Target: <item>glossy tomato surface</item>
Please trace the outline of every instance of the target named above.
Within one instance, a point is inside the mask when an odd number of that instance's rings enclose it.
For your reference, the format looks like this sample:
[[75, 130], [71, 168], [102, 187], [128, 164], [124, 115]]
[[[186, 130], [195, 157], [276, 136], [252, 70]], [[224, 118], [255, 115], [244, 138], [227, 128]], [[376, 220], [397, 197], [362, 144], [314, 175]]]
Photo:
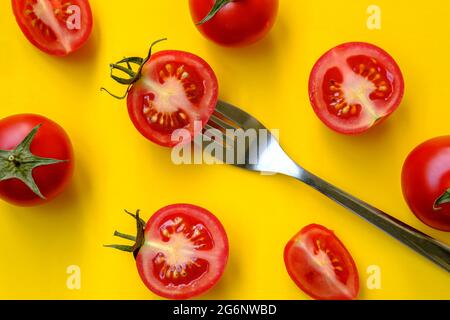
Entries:
[[147, 223], [145, 231], [145, 244], [141, 247], [136, 260], [140, 276], [147, 287], [159, 296], [171, 299], [188, 299], [203, 294], [215, 285], [221, 277], [227, 264], [229, 249], [227, 236], [223, 227], [218, 219], [208, 211], [197, 206], [186, 204], [179, 204], [165, 207], [155, 213]]
[[171, 147], [179, 143], [179, 141], [172, 139], [172, 134], [179, 129], [184, 129], [191, 138], [198, 134], [208, 121], [216, 106], [218, 98], [218, 82], [215, 74], [210, 66], [201, 58], [191, 53], [179, 51], [161, 51], [152, 55], [150, 59], [144, 66], [142, 70], [142, 76], [139, 81], [135, 83], [128, 94], [127, 104], [130, 117], [133, 123], [140, 133], [148, 139], [162, 146]]
[[0, 150], [14, 150], [31, 131], [38, 125], [42, 125], [38, 131], [31, 145], [30, 149], [33, 154], [40, 157], [63, 160], [67, 160], [67, 162], [37, 167], [33, 171], [33, 176], [36, 183], [45, 199], [42, 199], [38, 196], [26, 185], [21, 181], [17, 179], [4, 180], [0, 182], [0, 198], [13, 204], [21, 206], [30, 206], [39, 205], [50, 201], [60, 194], [66, 187], [72, 176], [74, 163], [72, 146], [68, 136], [62, 128], [54, 122], [40, 115], [26, 114], [12, 116], [0, 120]]
[[23, 33], [31, 43], [41, 50], [49, 54], [59, 56], [65, 56], [81, 48], [86, 42], [91, 34], [93, 23], [93, 19], [91, 9], [88, 0], [12, 0], [13, 11], [17, 21]]
[[357, 297], [359, 290], [359, 278], [357, 268], [351, 255], [342, 243], [335, 235], [332, 231], [322, 226], [313, 224], [304, 228], [288, 242], [285, 248], [284, 255], [285, 264], [288, 272], [293, 281], [306, 293], [315, 299], [322, 300], [351, 300]]
[[[278, 0], [242, 0], [240, 1], [234, 1], [230, 2], [220, 9], [212, 19], [202, 24], [197, 26], [202, 34], [213, 41], [221, 45], [228, 46], [243, 46], [251, 44], [263, 38], [270, 30], [274, 24], [277, 16], [278, 8]], [[196, 24], [205, 18], [213, 7], [215, 0], [189, 0], [191, 15], [194, 23]]]
[[402, 186], [404, 196], [409, 206], [415, 215], [422, 221], [431, 227], [445, 231], [450, 231], [450, 203], [437, 204], [438, 199], [444, 196], [450, 192], [450, 136], [444, 136], [432, 139], [421, 144], [410, 153], [404, 164], [402, 174]]
[[386, 118], [394, 112], [402, 101], [404, 90], [404, 80], [400, 69], [392, 57], [382, 49], [372, 44], [357, 42], [341, 44], [323, 55], [314, 66], [310, 76], [309, 85], [310, 101], [317, 116], [330, 128], [337, 132], [345, 134], [358, 134], [366, 131]]

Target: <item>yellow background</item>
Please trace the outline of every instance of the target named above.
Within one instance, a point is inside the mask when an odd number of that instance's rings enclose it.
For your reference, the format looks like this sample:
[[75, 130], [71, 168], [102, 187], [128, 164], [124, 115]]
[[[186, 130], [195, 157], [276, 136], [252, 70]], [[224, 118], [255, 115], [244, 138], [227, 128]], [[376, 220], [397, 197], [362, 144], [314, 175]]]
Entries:
[[[122, 210], [141, 208], [146, 219], [159, 208], [168, 204], [184, 202], [200, 205], [215, 213], [225, 226], [230, 240], [230, 257], [228, 266], [221, 282], [202, 299], [308, 299], [287, 276], [282, 257], [284, 245], [302, 227], [311, 223], [320, 223], [336, 231], [357, 262], [361, 281], [361, 299], [434, 298], [450, 298], [450, 275], [356, 216], [301, 183], [282, 176], [267, 177], [226, 166], [176, 166], [171, 163], [170, 151], [146, 141], [133, 127], [128, 117], [124, 101], [117, 101], [99, 91], [101, 85], [122, 92], [109, 78], [108, 64], [125, 56], [145, 54], [151, 41], [168, 36], [169, 41], [159, 45], [156, 50], [173, 49], [192, 51], [207, 60], [216, 72], [220, 82], [220, 97], [244, 108], [271, 128], [280, 128], [281, 142], [294, 159], [313, 172], [440, 240], [450, 243], [450, 235], [430, 228], [419, 222], [406, 206], [401, 193], [400, 172], [405, 157], [418, 143], [435, 136], [449, 134], [450, 111], [448, 93], [450, 14], [450, 2], [442, 0], [424, 2], [376, 0], [382, 11], [382, 30], [370, 31], [366, 26], [367, 8], [374, 1], [332, 0], [308, 1], [281, 0], [278, 22], [268, 37], [252, 47], [241, 49], [224, 49], [203, 38], [191, 22], [187, 0], [165, 1], [131, 0], [125, 2], [100, 0], [91, 1], [95, 23], [91, 40], [82, 50], [66, 58], [51, 57], [38, 51], [24, 38], [13, 17], [10, 1], [0, 1], [0, 59], [1, 117], [27, 112], [43, 114], [61, 124], [69, 133], [76, 151], [76, 170], [73, 182], [67, 192], [51, 204], [28, 210], [0, 203], [0, 298], [113, 299], [156, 299], [140, 281], [132, 256], [102, 248], [102, 244], [116, 242], [111, 235], [115, 229], [131, 233], [135, 230], [133, 222]], [[405, 76], [406, 94], [400, 109], [385, 123], [364, 135], [355, 137], [342, 136], [330, 131], [316, 118], [308, 101], [307, 82], [311, 68], [321, 54], [335, 45], [348, 41], [367, 41], [381, 46], [395, 57]], [[370, 291], [366, 287], [368, 265], [380, 265], [382, 273], [382, 289]], [[68, 291], [66, 267], [79, 264], [82, 274], [81, 290]]]

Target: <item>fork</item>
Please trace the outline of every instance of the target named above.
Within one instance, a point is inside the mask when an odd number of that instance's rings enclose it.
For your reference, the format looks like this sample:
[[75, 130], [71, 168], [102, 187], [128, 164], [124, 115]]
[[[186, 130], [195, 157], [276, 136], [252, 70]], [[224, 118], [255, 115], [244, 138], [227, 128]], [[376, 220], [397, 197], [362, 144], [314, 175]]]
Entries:
[[[282, 148], [273, 134], [260, 122], [249, 114], [234, 106], [224, 101], [219, 101], [215, 111], [204, 129], [203, 134], [207, 138], [202, 141], [203, 149], [213, 143], [215, 148], [222, 148], [222, 155], [226, 154], [232, 144], [236, 143], [236, 136], [230, 136], [230, 130], [256, 130], [256, 137], [248, 137], [245, 146], [244, 161], [236, 161], [236, 157], [230, 162], [228, 158], [226, 162], [251, 171], [266, 173], [281, 174], [292, 177], [305, 183], [349, 210], [355, 213], [393, 237], [449, 272], [450, 272], [450, 247], [443, 243], [410, 226], [367, 203], [343, 191], [303, 168], [290, 158]], [[267, 133], [266, 141], [261, 148], [260, 142], [261, 138], [260, 132]], [[257, 159], [253, 159], [250, 151], [258, 148]], [[218, 133], [222, 135], [221, 141], [212, 137], [217, 137]], [[225, 158], [215, 155], [221, 161], [225, 162]]]

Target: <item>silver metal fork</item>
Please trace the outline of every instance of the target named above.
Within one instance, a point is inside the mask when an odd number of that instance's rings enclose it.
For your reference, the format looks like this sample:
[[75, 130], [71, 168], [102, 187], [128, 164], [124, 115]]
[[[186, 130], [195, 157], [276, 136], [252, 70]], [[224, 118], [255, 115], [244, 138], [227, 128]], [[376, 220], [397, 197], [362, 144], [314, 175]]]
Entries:
[[[450, 247], [404, 223], [369, 204], [341, 190], [301, 167], [286, 154], [276, 139], [262, 123], [244, 111], [223, 101], [219, 101], [213, 115], [202, 133], [207, 137], [202, 143], [204, 149], [214, 143], [214, 148], [222, 148], [223, 152], [214, 155], [220, 160], [251, 171], [282, 174], [292, 177], [305, 183], [366, 220], [443, 268], [450, 273]], [[230, 135], [231, 130], [239, 130], [237, 129], [257, 131], [258, 135], [254, 136], [249, 135], [245, 146], [244, 159], [225, 159], [226, 152], [236, 141], [236, 135]], [[261, 144], [259, 132], [268, 132], [268, 140]], [[252, 153], [254, 149], [258, 150], [256, 159], [252, 158]], [[223, 138], [213, 140], [219, 131]]]

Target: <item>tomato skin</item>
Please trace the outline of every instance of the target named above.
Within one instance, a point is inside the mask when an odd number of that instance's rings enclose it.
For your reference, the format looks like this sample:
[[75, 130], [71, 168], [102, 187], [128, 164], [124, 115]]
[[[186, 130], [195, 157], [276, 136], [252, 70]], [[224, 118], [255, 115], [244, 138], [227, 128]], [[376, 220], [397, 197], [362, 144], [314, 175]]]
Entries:
[[[67, 42], [71, 44], [62, 45], [60, 41], [50, 41], [41, 36], [35, 28], [31, 24], [24, 12], [26, 11], [27, 0], [12, 0], [12, 6], [14, 15], [21, 30], [27, 39], [36, 47], [42, 51], [50, 55], [64, 57], [78, 50], [85, 45], [93, 29], [93, 18], [91, 8], [88, 0], [71, 0], [71, 4], [78, 5], [81, 10], [81, 27], [79, 31], [67, 31]], [[49, 5], [53, 5], [52, 0], [37, 0], [40, 1], [48, 1]]]
[[[403, 98], [404, 92], [404, 79], [401, 71], [398, 65], [391, 55], [384, 50], [372, 44], [363, 42], [349, 42], [337, 46], [331, 49], [322, 55], [315, 64], [311, 72], [309, 82], [309, 93], [310, 101], [314, 111], [320, 120], [329, 128], [338, 133], [349, 135], [355, 135], [365, 133], [371, 128], [385, 121], [399, 106]], [[325, 76], [327, 69], [338, 68], [340, 72], [343, 72], [342, 67], [343, 62], [349, 63], [348, 59], [356, 56], [367, 56], [365, 57], [376, 59], [378, 66], [386, 72], [385, 79], [388, 82], [392, 92], [384, 101], [380, 100], [372, 103], [377, 104], [375, 108], [377, 112], [376, 116], [369, 112], [365, 112], [351, 119], [344, 120], [329, 112], [325, 100], [326, 95], [323, 88], [325, 83]]]
[[211, 258], [207, 273], [199, 279], [193, 279], [189, 285], [181, 286], [165, 286], [148, 270], [154, 268], [153, 263], [156, 251], [153, 251], [144, 245], [140, 250], [136, 258], [136, 262], [139, 274], [146, 287], [156, 294], [164, 298], [184, 300], [201, 295], [210, 290], [221, 278], [227, 264], [229, 252], [229, 245], [227, 236], [225, 230], [220, 222], [212, 213], [205, 209], [191, 204], [173, 204], [165, 207], [157, 211], [146, 224], [145, 233], [145, 239], [146, 243], [156, 242], [162, 244], [167, 243], [161, 240], [161, 225], [170, 217], [176, 215], [180, 215], [197, 219], [205, 225], [212, 237], [213, 242], [212, 244], [213, 248], [210, 250]]
[[[127, 103], [129, 116], [134, 126], [143, 136], [151, 141], [164, 147], [173, 147], [180, 142], [172, 141], [172, 134], [162, 133], [150, 127], [148, 121], [143, 114], [142, 109], [142, 96], [151, 92], [145, 84], [148, 80], [157, 81], [159, 65], [163, 60], [180, 62], [191, 66], [199, 74], [205, 94], [201, 101], [196, 104], [200, 117], [194, 120], [201, 121], [202, 128], [206, 124], [215, 109], [218, 99], [219, 86], [217, 78], [214, 72], [207, 62], [192, 53], [173, 50], [164, 50], [153, 54], [142, 70], [142, 76], [140, 80], [133, 85], [128, 94]], [[189, 130], [192, 139], [198, 132], [194, 132], [194, 124], [191, 122], [185, 129]]]
[[426, 141], [414, 149], [408, 156], [404, 164], [402, 172], [402, 188], [405, 199], [413, 213], [423, 222], [433, 228], [444, 231], [450, 231], [450, 204], [443, 204], [439, 209], [435, 210], [434, 205], [437, 199], [443, 195], [450, 187], [450, 136], [442, 136]]
[[32, 206], [41, 205], [50, 201], [57, 197], [65, 188], [71, 179], [74, 165], [72, 145], [65, 131], [56, 123], [40, 115], [28, 114], [21, 114], [8, 117], [0, 120], [0, 150], [13, 150], [27, 135], [35, 126], [42, 124], [31, 145], [31, 152], [37, 156], [70, 161], [51, 165], [38, 167], [33, 170], [33, 176], [39, 188], [46, 199], [41, 199], [27, 186], [22, 181], [15, 179], [0, 181], [0, 198], [14, 205], [27, 207]]
[[[359, 291], [359, 277], [357, 268], [352, 257], [341, 241], [335, 236], [334, 232], [320, 225], [314, 224], [305, 227], [290, 240], [286, 246], [284, 252], [284, 260], [288, 274], [300, 289], [316, 300], [351, 300], [357, 298]], [[343, 267], [342, 272], [345, 278], [345, 282], [338, 277], [336, 271], [327, 268], [326, 264], [321, 264], [322, 261], [316, 261], [321, 253], [331, 261], [330, 254], [339, 259], [339, 266]], [[321, 241], [322, 249], [314, 247], [318, 240]], [[320, 250], [329, 249], [330, 253], [326, 254]]]
[[[236, 47], [249, 45], [262, 39], [270, 30], [275, 22], [278, 10], [278, 0], [242, 0], [229, 3], [222, 8], [211, 20], [201, 25], [196, 26], [204, 36], [223, 46]], [[198, 23], [207, 15], [214, 5], [215, 0], [189, 0], [191, 15], [194, 23]]]

